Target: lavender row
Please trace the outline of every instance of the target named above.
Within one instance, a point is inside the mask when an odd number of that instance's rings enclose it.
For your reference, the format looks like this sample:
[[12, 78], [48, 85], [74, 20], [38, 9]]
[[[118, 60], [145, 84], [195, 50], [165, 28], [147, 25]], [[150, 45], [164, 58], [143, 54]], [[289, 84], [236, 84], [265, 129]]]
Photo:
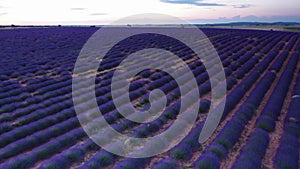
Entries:
[[[197, 140], [199, 139], [197, 138], [200, 132], [203, 125], [203, 123], [199, 123], [196, 128], [190, 132], [192, 135], [187, 136], [184, 140], [170, 151], [170, 156], [178, 160], [186, 160], [190, 159], [193, 152], [199, 149], [199, 145], [200, 146]], [[157, 166], [164, 165], [165, 165], [164, 162], [159, 162], [158, 164], [153, 167]], [[240, 92], [239, 94], [236, 95], [236, 100], [239, 100], [239, 97], [242, 96]], [[125, 159], [124, 163], [129, 163], [130, 159], [127, 159], [127, 162]], [[122, 164], [116, 166], [116, 168], [122, 166]], [[229, 110], [231, 109], [227, 109], [227, 112], [231, 111]], [[233, 108], [234, 106], [230, 107]], [[234, 92], [235, 91], [231, 92], [234, 93]], [[224, 118], [226, 116], [225, 114]], [[134, 161], [133, 158], [132, 161]], [[141, 165], [140, 167], [142, 167]]]
[[288, 111], [284, 121], [284, 129], [283, 134], [281, 138], [280, 143], [274, 158], [273, 161], [274, 166], [276, 169], [285, 168], [299, 168], [299, 162], [298, 164], [299, 157], [299, 153], [298, 149], [300, 145], [298, 140], [300, 135], [299, 133], [300, 127], [300, 116], [298, 112], [300, 103], [300, 100], [298, 96], [300, 93], [299, 87], [300, 81], [300, 71], [298, 71], [298, 74], [296, 83], [293, 90], [293, 96], [292, 96]]
[[[254, 89], [250, 94], [250, 95], [240, 108], [235, 112], [233, 117], [224, 127], [216, 137], [212, 143], [196, 161], [195, 164], [194, 162], [195, 167], [202, 168], [206, 166], [214, 166], [211, 168], [219, 168], [220, 160], [225, 157], [228, 152], [234, 145], [238, 140], [242, 132], [244, 127], [251, 118], [262, 99], [264, 94], [268, 89], [271, 84], [275, 78], [275, 74], [271, 72], [268, 72], [257, 85]], [[212, 161], [218, 161], [216, 163]]]
[[[274, 91], [256, 122], [256, 127], [261, 129], [264, 136], [259, 137], [255, 132], [250, 136], [246, 143], [243, 147], [240, 154], [235, 163], [233, 168], [238, 168], [242, 166], [246, 166], [249, 168], [260, 168], [262, 161], [261, 159], [263, 158], [269, 143], [269, 136], [268, 132], [274, 131], [275, 127], [275, 121], [281, 112], [282, 107], [290, 84], [293, 78], [293, 73], [296, 66], [295, 61], [298, 62], [298, 56], [293, 55], [290, 59], [287, 65], [289, 69], [284, 71], [281, 76], [278, 83], [275, 88]], [[261, 138], [261, 140], [257, 139], [254, 141], [253, 139], [258, 138], [256, 137]], [[251, 156], [253, 158], [247, 158]], [[259, 129], [255, 130], [260, 131]]]
[[[211, 166], [213, 168], [218, 168], [220, 164], [219, 162], [215, 163], [226, 156], [228, 150], [232, 148], [233, 146], [238, 140], [242, 132], [244, 127], [251, 118], [254, 113], [254, 111], [258, 108], [259, 104], [267, 90], [269, 85], [271, 85], [275, 78], [275, 72], [268, 72], [265, 76], [254, 89], [250, 95], [247, 99], [235, 114], [232, 119], [228, 122], [219, 134], [215, 139], [211, 145], [213, 148], [208, 147], [204, 154], [199, 158], [195, 165], [199, 167]], [[275, 61], [272, 66], [278, 63], [282, 63], [282, 58], [278, 57]], [[292, 64], [295, 59], [292, 58], [289, 63]], [[258, 165], [260, 165], [259, 161], [256, 161]], [[266, 147], [269, 144], [265, 144]], [[243, 156], [241, 159], [245, 159]], [[247, 159], [250, 160], [252, 159]]]

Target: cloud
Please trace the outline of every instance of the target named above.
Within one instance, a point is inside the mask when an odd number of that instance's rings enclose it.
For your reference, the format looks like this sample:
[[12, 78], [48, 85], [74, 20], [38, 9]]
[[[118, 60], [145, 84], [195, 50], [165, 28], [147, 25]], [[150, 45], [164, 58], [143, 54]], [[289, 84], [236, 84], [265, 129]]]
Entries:
[[204, 0], [159, 0], [164, 3], [180, 4], [188, 4], [198, 6], [226, 6], [223, 4], [213, 3], [209, 3], [201, 2]]
[[82, 10], [86, 10], [86, 8], [71, 8], [71, 10], [76, 10], [81, 11]]
[[234, 8], [248, 8], [252, 6], [253, 5], [248, 4], [244, 4], [242, 5], [233, 5]]
[[90, 15], [94, 16], [107, 15], [107, 13], [91, 13]]
[[240, 15], [229, 18], [223, 17], [222, 17], [215, 19], [206, 19], [202, 18], [197, 19], [189, 20], [191, 23], [200, 24], [206, 24], [221, 23], [240, 22], [299, 22], [300, 24], [300, 16], [277, 16], [263, 17], [265, 16], [259, 17], [254, 15], [250, 15], [242, 17]]

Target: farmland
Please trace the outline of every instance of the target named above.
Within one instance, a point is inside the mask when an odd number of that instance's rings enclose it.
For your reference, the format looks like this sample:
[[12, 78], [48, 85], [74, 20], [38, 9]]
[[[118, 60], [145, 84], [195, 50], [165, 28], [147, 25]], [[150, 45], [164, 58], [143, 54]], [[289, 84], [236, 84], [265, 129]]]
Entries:
[[[166, 108], [160, 117], [148, 123], [139, 124], [123, 117], [116, 109], [110, 92], [112, 77], [115, 69], [126, 56], [144, 48], [159, 48], [170, 51], [183, 59], [192, 71], [198, 86], [200, 97], [198, 101], [200, 105], [196, 122], [181, 142], [166, 152], [153, 157], [136, 159], [132, 158], [120, 157], [101, 148], [91, 140], [82, 128], [75, 111], [72, 96], [72, 75], [76, 60], [84, 44], [98, 28], [78, 27], [61, 27], [57, 28], [31, 28], [4, 30], [0, 30], [0, 169], [29, 168], [54, 169], [67, 168], [83, 169], [88, 168], [142, 169], [147, 168], [160, 169], [193, 168], [215, 169], [220, 168], [248, 169], [263, 168], [284, 168], [295, 169], [299, 168], [300, 104], [300, 33], [291, 32], [255, 30], [219, 29], [205, 28], [201, 29], [209, 39], [219, 55], [224, 68], [227, 92], [225, 107], [221, 121], [213, 135], [204, 144], [199, 144], [198, 139], [211, 105], [211, 91], [213, 87], [218, 86], [218, 82], [210, 81], [204, 65], [187, 47], [167, 37], [162, 37], [151, 34], [136, 36], [114, 46], [114, 51], [109, 53], [99, 67], [95, 82], [95, 95], [99, 108], [104, 115], [105, 120], [119, 132], [134, 137], [144, 138], [154, 136], [168, 129], [177, 118], [181, 100], [179, 88], [175, 80], [167, 72], [151, 69], [142, 71], [131, 81], [129, 97], [133, 105], [140, 110], [144, 110], [150, 107], [149, 100], [149, 92], [158, 89], [163, 90], [167, 99]], [[144, 64], [148, 64], [141, 55], [132, 65], [132, 69]], [[208, 65], [214, 67], [213, 62], [208, 61]], [[85, 81], [79, 85], [86, 88]], [[191, 93], [186, 93], [187, 97], [192, 97]], [[117, 145], [106, 143], [110, 146], [117, 147]], [[168, 140], [163, 140], [165, 144], [169, 144]], [[82, 99], [89, 99], [82, 95]]]

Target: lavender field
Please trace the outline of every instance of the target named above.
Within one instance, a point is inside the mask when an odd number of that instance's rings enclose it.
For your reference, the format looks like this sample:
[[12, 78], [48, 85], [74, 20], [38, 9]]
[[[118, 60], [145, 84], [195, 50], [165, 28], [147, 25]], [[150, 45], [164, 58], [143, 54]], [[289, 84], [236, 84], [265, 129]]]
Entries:
[[[0, 169], [19, 169], [26, 168], [59, 169], [69, 168], [84, 169], [109, 168], [120, 169], [142, 169], [146, 168], [161, 169], [185, 169], [189, 168], [212, 169], [224, 168], [245, 169], [273, 168], [280, 169], [299, 169], [300, 103], [300, 33], [294, 32], [205, 28], [201, 29], [209, 39], [220, 56], [226, 77], [227, 92], [225, 109], [221, 121], [213, 135], [203, 145], [197, 141], [211, 105], [211, 90], [213, 86], [218, 86], [217, 82], [211, 82], [205, 67], [190, 49], [170, 38], [153, 34], [145, 34], [126, 39], [118, 44], [114, 48], [100, 64], [95, 82], [95, 94], [99, 108], [104, 115], [105, 120], [118, 132], [134, 137], [142, 138], [154, 136], [167, 130], [177, 118], [181, 102], [180, 93], [176, 81], [164, 71], [152, 69], [142, 71], [131, 81], [129, 97], [133, 105], [140, 110], [149, 109], [149, 92], [158, 88], [166, 94], [167, 106], [160, 117], [150, 122], [142, 124], [137, 123], [123, 117], [115, 108], [110, 91], [112, 77], [115, 69], [126, 56], [145, 48], [158, 48], [167, 50], [179, 56], [189, 67], [194, 75], [198, 86], [200, 97], [198, 101], [200, 106], [196, 122], [191, 130], [181, 142], [165, 153], [150, 158], [127, 158], [118, 156], [103, 149], [92, 141], [82, 128], [75, 111], [72, 96], [72, 76], [75, 63], [81, 49], [90, 36], [100, 28], [94, 27], [56, 27], [51, 28], [32, 28], [0, 30]], [[130, 67], [134, 69], [141, 64], [148, 64], [141, 55]], [[208, 61], [208, 65], [214, 68], [214, 62]], [[108, 143], [109, 146], [118, 148], [118, 145]], [[82, 99], [87, 99], [85, 95], [81, 95]], [[86, 88], [84, 80], [81, 85]], [[169, 144], [167, 139], [164, 144]]]

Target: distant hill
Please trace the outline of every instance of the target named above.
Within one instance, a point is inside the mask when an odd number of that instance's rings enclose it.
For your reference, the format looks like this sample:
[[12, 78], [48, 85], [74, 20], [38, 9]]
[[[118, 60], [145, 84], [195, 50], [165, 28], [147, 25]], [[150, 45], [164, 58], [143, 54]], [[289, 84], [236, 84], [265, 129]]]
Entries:
[[232, 22], [230, 23], [225, 23], [209, 24], [195, 24], [198, 26], [300, 26], [300, 23], [298, 22], [275, 22], [271, 23], [261, 22]]

